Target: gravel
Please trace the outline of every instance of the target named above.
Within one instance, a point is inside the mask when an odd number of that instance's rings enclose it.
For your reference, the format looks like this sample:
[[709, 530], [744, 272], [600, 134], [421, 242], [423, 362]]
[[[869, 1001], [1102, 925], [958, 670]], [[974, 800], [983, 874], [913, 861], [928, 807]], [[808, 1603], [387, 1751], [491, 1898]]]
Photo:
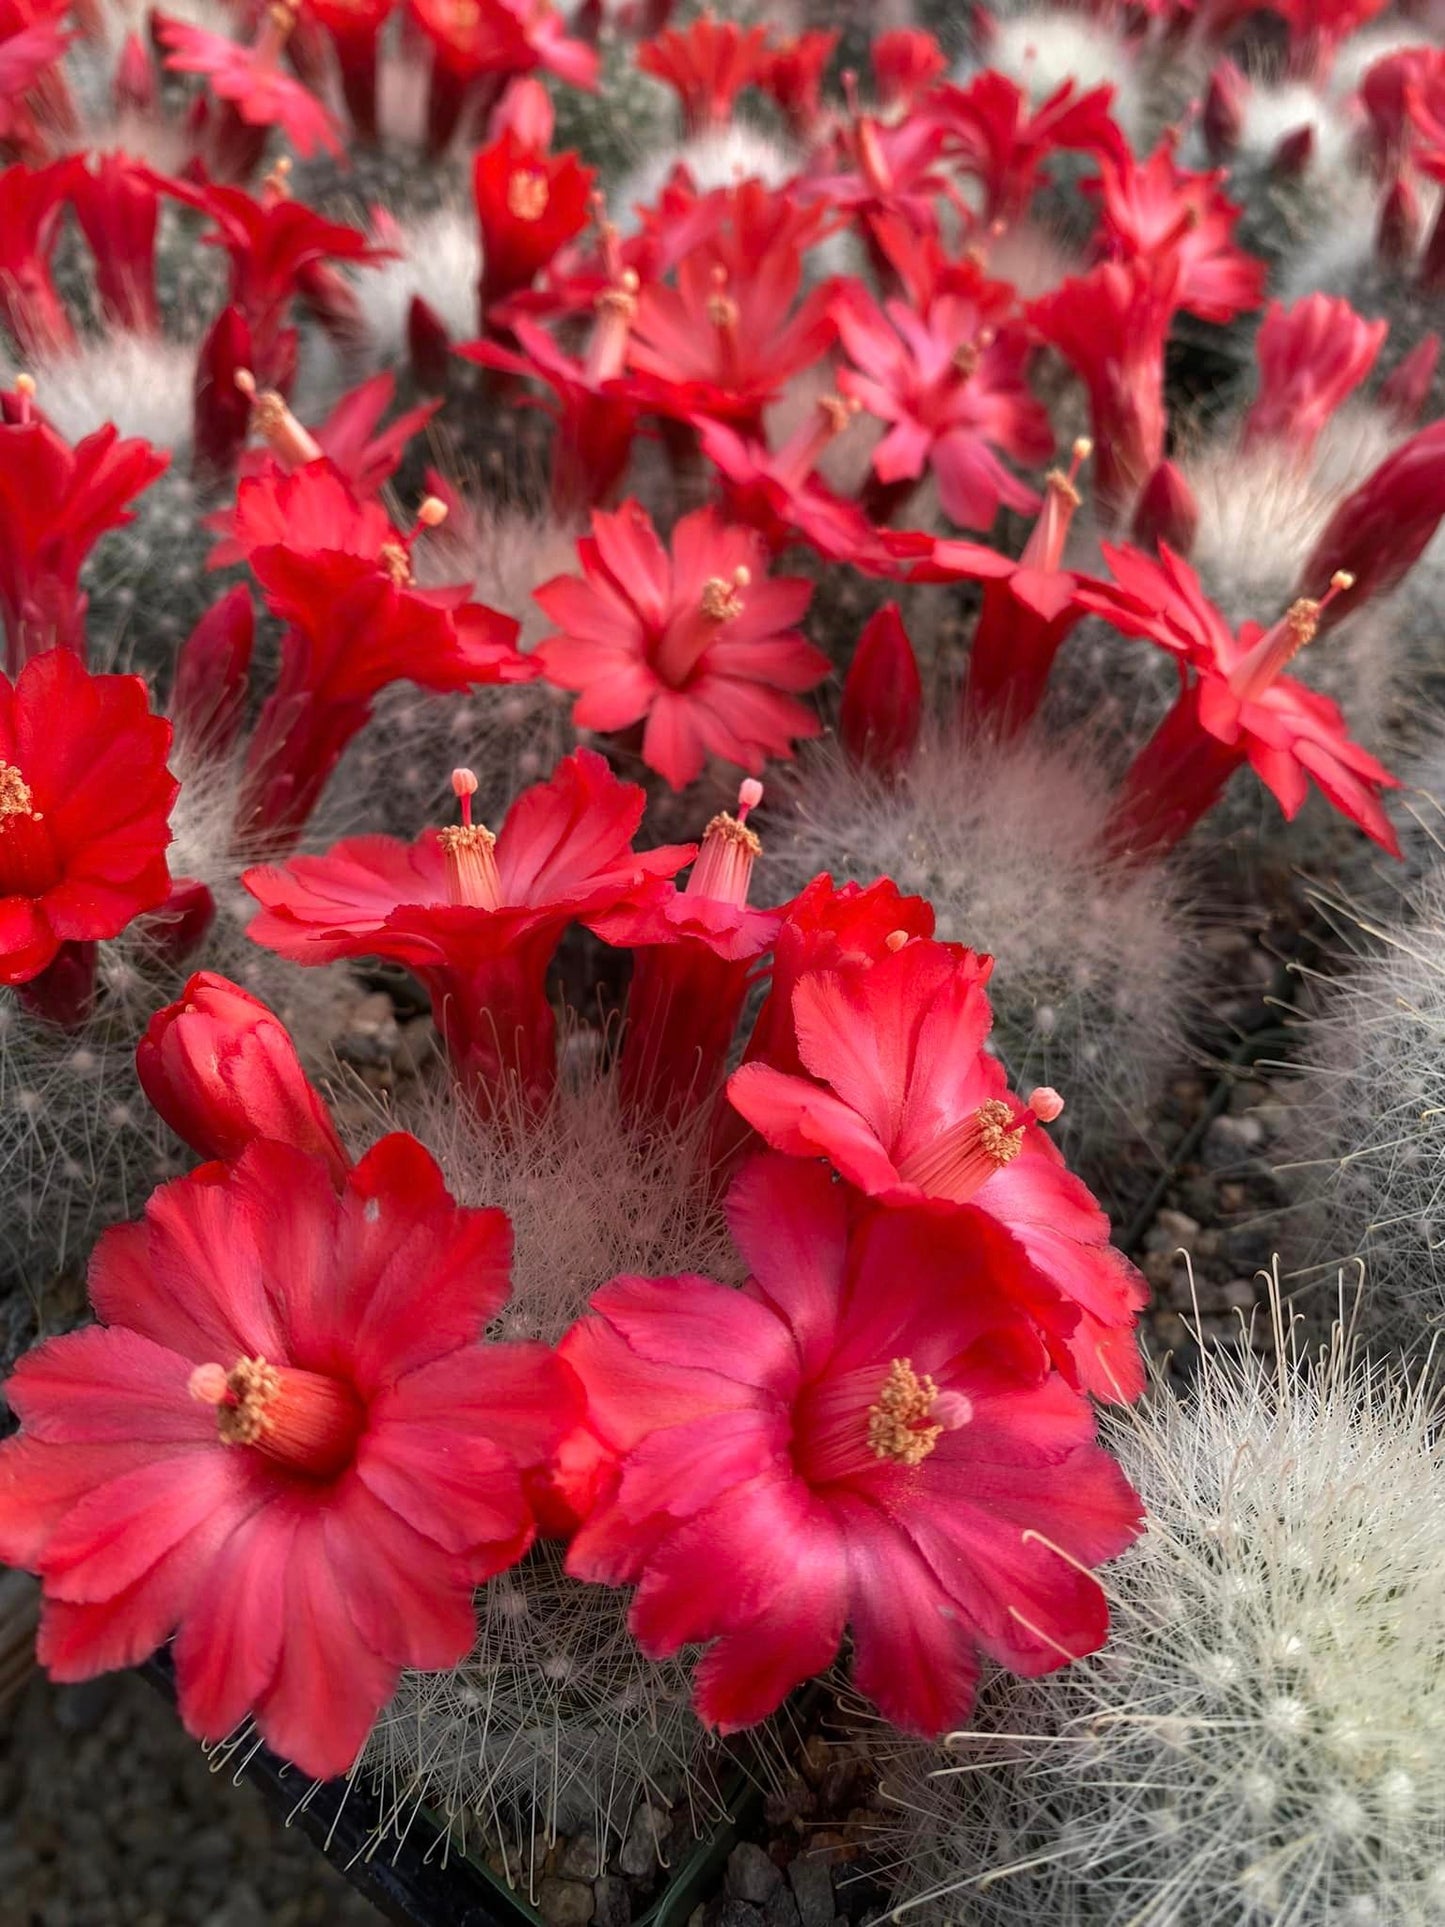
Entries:
[[7, 1927], [375, 1927], [383, 1918], [248, 1786], [209, 1771], [206, 1760], [155, 1690], [132, 1674], [58, 1689], [37, 1675], [12, 1706], [0, 1732], [0, 1917]]

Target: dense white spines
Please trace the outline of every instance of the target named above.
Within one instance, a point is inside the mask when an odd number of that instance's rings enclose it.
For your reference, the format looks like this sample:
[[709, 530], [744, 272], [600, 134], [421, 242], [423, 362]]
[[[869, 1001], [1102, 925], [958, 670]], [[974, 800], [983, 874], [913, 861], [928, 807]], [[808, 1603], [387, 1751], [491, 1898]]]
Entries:
[[975, 1728], [942, 1751], [913, 1750], [886, 1777], [905, 1819], [896, 1842], [901, 1919], [995, 1927], [1024, 1921], [1134, 1927], [1430, 1927], [1445, 1907], [1445, 1498], [1440, 1440], [1421, 1390], [1358, 1365], [1342, 1342], [1311, 1363], [1278, 1331], [1279, 1362], [1244, 1347], [1207, 1353], [1188, 1392], [1161, 1387], [1137, 1414], [1108, 1417], [1105, 1438], [1142, 1494], [1151, 1520], [1143, 1538], [1103, 1573], [1114, 1629], [1102, 1654], [1033, 1683], [996, 1679], [984, 1695]]
[[1362, 1325], [1372, 1344], [1420, 1356], [1445, 1329], [1445, 881], [1436, 870], [1410, 905], [1408, 914], [1337, 922], [1357, 955], [1339, 978], [1308, 987], [1308, 1013], [1295, 1058], [1299, 1074], [1284, 1088], [1291, 1105], [1291, 1143], [1284, 1176], [1297, 1197], [1290, 1219], [1304, 1256], [1330, 1268], [1357, 1255], [1364, 1263]]

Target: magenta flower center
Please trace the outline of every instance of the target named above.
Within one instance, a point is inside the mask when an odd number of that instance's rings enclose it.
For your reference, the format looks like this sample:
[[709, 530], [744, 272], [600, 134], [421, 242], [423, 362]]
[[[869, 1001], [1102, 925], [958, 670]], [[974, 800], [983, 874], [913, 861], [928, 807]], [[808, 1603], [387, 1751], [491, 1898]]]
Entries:
[[32, 793], [18, 767], [0, 761], [0, 896], [36, 897], [58, 882], [59, 872], [52, 840], [44, 825], [43, 813], [34, 809]]
[[229, 1370], [216, 1363], [202, 1364], [192, 1372], [188, 1386], [192, 1398], [216, 1408], [218, 1437], [225, 1446], [251, 1446], [294, 1471], [318, 1479], [332, 1478], [350, 1463], [366, 1420], [365, 1408], [350, 1386], [331, 1376], [271, 1364], [260, 1356], [239, 1359]]

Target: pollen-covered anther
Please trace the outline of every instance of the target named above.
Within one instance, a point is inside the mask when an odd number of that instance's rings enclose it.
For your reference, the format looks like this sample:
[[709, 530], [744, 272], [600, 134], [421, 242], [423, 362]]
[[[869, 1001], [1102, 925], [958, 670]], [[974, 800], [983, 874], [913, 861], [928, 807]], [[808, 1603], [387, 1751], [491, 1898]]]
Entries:
[[932, 1377], [915, 1373], [909, 1358], [894, 1358], [876, 1401], [868, 1409], [867, 1443], [877, 1459], [915, 1468], [929, 1457], [946, 1427], [942, 1422], [929, 1423], [939, 1391]]
[[536, 170], [516, 170], [508, 179], [506, 198], [509, 212], [517, 219], [530, 222], [539, 220], [546, 211], [550, 197], [549, 186], [545, 174]]
[[364, 1423], [364, 1409], [349, 1386], [327, 1375], [272, 1365], [262, 1356], [239, 1358], [229, 1370], [214, 1361], [195, 1367], [187, 1383], [191, 1398], [215, 1408], [218, 1438], [224, 1445], [253, 1447], [298, 1471], [322, 1478], [335, 1474], [350, 1460]]
[[708, 823], [701, 848], [684, 893], [741, 906], [747, 902], [753, 866], [762, 853], [761, 841], [745, 822], [748, 813], [762, 801], [762, 784], [749, 778], [740, 786], [737, 816], [720, 811]]
[[408, 587], [413, 580], [410, 556], [404, 544], [399, 541], [389, 541], [382, 544], [378, 556], [379, 564], [397, 589]]
[[1062, 470], [1056, 468], [1048, 471], [1046, 477], [1046, 488], [1052, 493], [1062, 498], [1071, 510], [1077, 510], [1081, 505], [1081, 497], [1071, 477]]
[[977, 371], [981, 357], [979, 345], [975, 342], [967, 342], [959, 345], [952, 353], [951, 364], [955, 372], [966, 379], [972, 377]]
[[819, 399], [817, 406], [832, 434], [840, 434], [848, 428], [861, 405], [856, 398], [830, 394]]
[[502, 906], [502, 891], [495, 856], [496, 836], [484, 826], [472, 822], [471, 801], [479, 782], [472, 770], [460, 767], [452, 772], [452, 789], [458, 799], [463, 823], [445, 828], [438, 833], [445, 864], [447, 898], [452, 905], [495, 910]]
[[18, 768], [8, 763], [0, 762], [0, 822], [7, 818], [34, 815], [32, 792]]
[[1022, 1146], [1022, 1127], [1017, 1124], [1010, 1106], [1000, 1099], [986, 1101], [975, 1114], [980, 1143], [989, 1159], [1000, 1168], [1012, 1161]]
[[740, 565], [734, 570], [731, 582], [721, 577], [711, 577], [704, 583], [700, 599], [703, 614], [710, 620], [720, 623], [736, 619], [744, 612], [740, 592], [748, 587], [751, 581], [751, 572], [745, 565]]
[[896, 953], [907, 945], [910, 940], [910, 933], [902, 928], [891, 932], [885, 937], [885, 948], [892, 953]]
[[899, 1168], [900, 1179], [929, 1193], [961, 1204], [971, 1197], [1000, 1169], [1012, 1161], [1021, 1151], [1031, 1113], [1019, 1114], [1006, 1100], [991, 1098], [904, 1159]]
[[623, 271], [613, 284], [599, 292], [593, 304], [599, 313], [618, 315], [630, 321], [636, 311], [640, 279], [635, 270], [629, 268]]
[[236, 370], [233, 378], [235, 387], [251, 401], [251, 424], [277, 456], [294, 469], [321, 458], [323, 452], [320, 445], [289, 408], [283, 396], [275, 390], [258, 390], [253, 373], [247, 368]]

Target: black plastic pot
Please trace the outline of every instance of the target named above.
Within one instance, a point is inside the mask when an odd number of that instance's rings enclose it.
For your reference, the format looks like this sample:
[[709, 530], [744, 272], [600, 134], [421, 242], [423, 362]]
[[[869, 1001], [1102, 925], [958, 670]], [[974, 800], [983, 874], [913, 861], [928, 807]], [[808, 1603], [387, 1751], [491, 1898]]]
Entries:
[[[274, 1811], [304, 1834], [365, 1898], [398, 1927], [548, 1927], [525, 1897], [468, 1854], [448, 1849], [444, 1829], [423, 1809], [409, 1822], [403, 1840], [383, 1836], [384, 1817], [377, 1796], [361, 1780], [312, 1783], [264, 1746], [246, 1750], [240, 1775], [259, 1791]], [[632, 1927], [682, 1927], [692, 1910], [718, 1886], [726, 1860], [738, 1838], [738, 1827], [761, 1802], [760, 1791], [740, 1773], [728, 1791], [731, 1819], [697, 1842], [654, 1901], [634, 1918]], [[174, 1676], [168, 1651], [162, 1650], [138, 1670], [173, 1704]]]

